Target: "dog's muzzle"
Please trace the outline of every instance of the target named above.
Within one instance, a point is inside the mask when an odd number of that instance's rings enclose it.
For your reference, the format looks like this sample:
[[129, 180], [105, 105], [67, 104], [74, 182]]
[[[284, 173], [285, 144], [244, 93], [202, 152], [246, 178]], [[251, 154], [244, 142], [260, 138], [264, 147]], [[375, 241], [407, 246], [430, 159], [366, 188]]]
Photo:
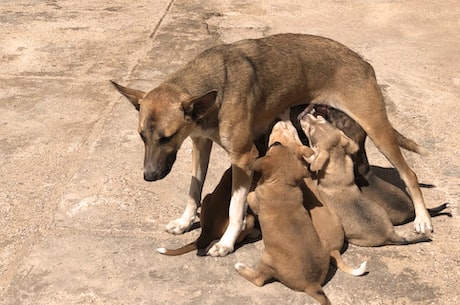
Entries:
[[167, 156], [163, 162], [154, 163], [152, 162], [147, 162], [144, 166], [144, 180], [149, 182], [154, 181], [160, 180], [167, 176], [169, 174], [176, 159], [176, 153], [172, 153]]

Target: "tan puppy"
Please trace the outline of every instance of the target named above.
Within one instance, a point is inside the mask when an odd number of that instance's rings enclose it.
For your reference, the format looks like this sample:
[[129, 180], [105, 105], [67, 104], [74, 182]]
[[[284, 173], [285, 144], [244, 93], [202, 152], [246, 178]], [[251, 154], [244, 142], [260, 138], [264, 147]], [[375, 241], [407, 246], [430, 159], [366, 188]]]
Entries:
[[[365, 142], [367, 135], [363, 128], [347, 115], [343, 112], [327, 105], [311, 104], [307, 106], [303, 105], [293, 107], [291, 113], [292, 120], [296, 123], [298, 122], [298, 117], [302, 117], [309, 113], [315, 116], [322, 116], [334, 126], [341, 130], [349, 137], [359, 145], [359, 151], [352, 155], [354, 166], [355, 180], [359, 185], [362, 181], [363, 177], [369, 170], [369, 164], [365, 148]], [[393, 128], [393, 130], [401, 147], [410, 151], [423, 155], [427, 154], [425, 150], [412, 140], [406, 137]], [[300, 130], [300, 134], [304, 135], [299, 125]], [[303, 143], [308, 143], [308, 138], [307, 140]]]
[[[339, 218], [335, 213], [322, 203], [320, 195], [315, 184], [310, 175], [304, 177], [304, 184], [300, 184], [303, 194], [304, 202], [304, 206], [310, 214], [313, 226], [319, 237], [323, 245], [331, 256], [331, 262], [341, 270], [352, 275], [361, 275], [365, 272], [366, 266], [366, 262], [362, 263], [359, 269], [353, 269], [345, 264], [341, 257], [340, 251], [343, 247], [345, 239], [345, 234]], [[281, 120], [274, 125], [270, 134], [269, 141], [270, 146], [277, 142], [287, 146], [294, 150], [308, 149], [303, 147], [295, 128], [290, 120], [290, 114], [288, 109], [280, 116]]]
[[[299, 291], [304, 291], [317, 300], [322, 304], [331, 304], [320, 286], [325, 280], [329, 268], [330, 256], [313, 227], [311, 219], [303, 205], [303, 195], [300, 186], [308, 172], [299, 156], [288, 146], [275, 142], [269, 149], [266, 156], [258, 159], [254, 163], [254, 171], [260, 172], [262, 176], [257, 187], [248, 197], [249, 204], [259, 218], [265, 249], [255, 270], [240, 263], [234, 266], [241, 275], [258, 286], [262, 286], [269, 279], [277, 279], [290, 288]], [[309, 157], [312, 153], [308, 148], [305, 157]]]
[[301, 123], [303, 129], [309, 138], [312, 146], [315, 151], [315, 155], [309, 159], [311, 171], [317, 172], [318, 189], [324, 202], [336, 212], [340, 219], [344, 228], [346, 237], [350, 243], [362, 246], [379, 246], [387, 244], [406, 244], [431, 240], [426, 236], [422, 235], [411, 238], [405, 238], [397, 234], [385, 210], [380, 206], [366, 199], [354, 182], [353, 165], [351, 155], [358, 150], [358, 146], [340, 130], [333, 126], [322, 117], [316, 118], [308, 113], [302, 118]]
[[154, 89], [147, 93], [115, 84], [116, 88], [139, 110], [139, 132], [145, 144], [144, 180], [153, 181], [164, 178], [170, 171], [182, 142], [189, 136], [193, 139], [192, 176], [188, 202], [183, 215], [166, 226], [169, 232], [179, 234], [187, 230], [194, 221], [201, 198], [202, 187], [206, 174], [212, 142], [218, 143], [229, 153], [232, 164], [233, 175], [229, 225], [224, 235], [208, 252], [213, 256], [225, 255], [232, 251], [237, 238], [244, 227], [244, 216], [246, 209], [246, 200], [252, 177], [251, 165], [258, 156], [253, 140], [267, 130], [268, 126], [285, 108], [308, 101], [314, 104], [327, 104], [344, 111], [359, 124], [399, 172], [409, 190], [415, 206], [416, 216], [414, 223], [417, 232], [432, 231], [431, 220], [425, 206], [416, 175], [409, 167], [402, 155], [397, 140], [387, 116], [383, 99], [372, 67], [357, 54], [341, 44], [323, 37], [298, 34], [279, 34], [260, 39], [246, 40], [214, 47], [205, 51]]
[[[159, 253], [172, 256], [181, 255], [198, 249], [200, 254], [200, 250], [208, 249], [212, 242], [217, 240], [222, 237], [228, 225], [229, 219], [228, 214], [231, 196], [231, 190], [232, 176], [231, 167], [225, 171], [219, 183], [212, 193], [206, 195], [202, 203], [200, 217], [201, 232], [199, 237], [194, 241], [178, 249], [174, 249], [158, 248], [157, 250]], [[248, 214], [246, 218], [246, 227], [240, 234], [236, 242], [239, 243], [243, 241], [248, 235], [252, 235], [255, 222], [255, 218], [251, 211], [248, 211]]]
[[[323, 107], [323, 111], [320, 115], [325, 117], [331, 124], [343, 131], [346, 136], [347, 136], [359, 145], [361, 153], [353, 159], [355, 167], [358, 167], [359, 174], [363, 180], [357, 182], [355, 176], [355, 181], [358, 185], [364, 197], [367, 201], [376, 203], [384, 209], [393, 225], [399, 225], [413, 220], [415, 216], [415, 212], [413, 204], [410, 197], [404, 190], [404, 185], [398, 185], [389, 181], [396, 179], [393, 177], [386, 177], [381, 174], [376, 173], [368, 164], [364, 146], [366, 137], [364, 130], [348, 116], [342, 112], [338, 110], [330, 108], [325, 110], [326, 114]], [[399, 142], [406, 149], [422, 154], [427, 154], [424, 150], [411, 140], [406, 138], [395, 130]], [[446, 203], [428, 210], [431, 217], [437, 216], [450, 205]], [[448, 212], [444, 214], [450, 215]]]

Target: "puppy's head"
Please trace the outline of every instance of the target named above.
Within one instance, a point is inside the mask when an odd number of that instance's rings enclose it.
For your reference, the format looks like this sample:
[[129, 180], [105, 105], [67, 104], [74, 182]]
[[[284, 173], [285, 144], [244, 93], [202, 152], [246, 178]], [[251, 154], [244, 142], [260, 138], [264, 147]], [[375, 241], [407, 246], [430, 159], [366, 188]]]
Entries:
[[278, 142], [274, 142], [270, 146], [265, 156], [258, 159], [253, 163], [253, 171], [262, 173], [261, 181], [272, 181], [280, 180], [290, 184], [294, 184], [306, 177], [308, 177], [309, 173], [304, 162], [304, 158], [310, 157], [313, 153], [310, 148], [299, 145], [296, 149]]
[[367, 135], [362, 127], [350, 117], [343, 112], [339, 110], [331, 108], [328, 114], [328, 121], [330, 121], [332, 125], [343, 131], [345, 135], [360, 145], [363, 145]]
[[268, 145], [271, 146], [273, 143], [278, 142], [286, 146], [289, 146], [294, 149], [298, 146], [302, 144], [299, 138], [297, 131], [289, 119], [286, 120], [278, 121], [273, 127], [269, 137], [269, 141]]
[[196, 97], [191, 96], [182, 92], [176, 87], [163, 85], [156, 88], [148, 93], [122, 86], [114, 82], [112, 82], [116, 89], [130, 101], [139, 112], [139, 120], [138, 131], [145, 145], [144, 166], [144, 179], [147, 181], [155, 181], [164, 178], [171, 170], [176, 158], [177, 152], [184, 140], [188, 137], [195, 125], [215, 107], [216, 91], [212, 91], [202, 96]]
[[307, 114], [300, 118], [300, 121], [302, 128], [309, 139], [311, 145], [315, 151], [315, 157], [309, 159], [311, 163], [310, 168], [313, 171], [317, 171], [321, 170], [329, 159], [329, 153], [333, 150], [342, 150], [347, 155], [351, 155], [357, 152], [359, 148], [355, 142], [346, 136], [343, 132], [332, 125], [321, 116], [316, 117], [310, 114]]

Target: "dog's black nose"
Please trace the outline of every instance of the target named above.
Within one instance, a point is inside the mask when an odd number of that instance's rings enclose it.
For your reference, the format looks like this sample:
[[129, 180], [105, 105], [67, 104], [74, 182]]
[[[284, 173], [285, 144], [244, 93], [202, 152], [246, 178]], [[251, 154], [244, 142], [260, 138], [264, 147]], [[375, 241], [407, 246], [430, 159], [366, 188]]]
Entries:
[[157, 175], [153, 172], [146, 172], [145, 170], [144, 175], [144, 180], [149, 182], [158, 180], [159, 179], [158, 175]]

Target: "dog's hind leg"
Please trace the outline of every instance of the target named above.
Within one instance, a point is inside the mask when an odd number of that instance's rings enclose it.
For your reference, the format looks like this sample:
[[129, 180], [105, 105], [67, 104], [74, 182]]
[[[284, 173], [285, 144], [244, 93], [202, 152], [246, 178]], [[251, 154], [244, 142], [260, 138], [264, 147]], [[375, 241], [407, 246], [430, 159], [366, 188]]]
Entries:
[[416, 216], [414, 222], [415, 231], [425, 233], [425, 231], [432, 231], [431, 219], [424, 202], [423, 196], [419, 186], [417, 177], [405, 160], [400, 149], [397, 137], [387, 116], [382, 94], [374, 78], [371, 80], [363, 81], [362, 90], [349, 90], [341, 96], [337, 96], [338, 100], [336, 103], [337, 108], [343, 111], [358, 123], [372, 140], [376, 146], [399, 172], [401, 178], [405, 183], [414, 205]]
[[207, 172], [212, 145], [212, 141], [205, 138], [192, 137], [193, 146], [192, 151], [192, 176], [187, 204], [183, 215], [179, 218], [169, 223], [166, 228], [169, 233], [176, 234], [181, 234], [188, 230], [192, 225], [195, 219], [198, 207], [199, 207], [201, 199], [203, 185]]

